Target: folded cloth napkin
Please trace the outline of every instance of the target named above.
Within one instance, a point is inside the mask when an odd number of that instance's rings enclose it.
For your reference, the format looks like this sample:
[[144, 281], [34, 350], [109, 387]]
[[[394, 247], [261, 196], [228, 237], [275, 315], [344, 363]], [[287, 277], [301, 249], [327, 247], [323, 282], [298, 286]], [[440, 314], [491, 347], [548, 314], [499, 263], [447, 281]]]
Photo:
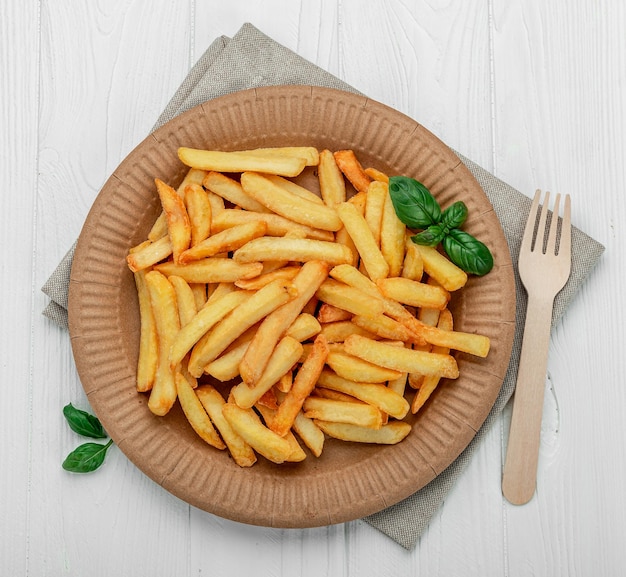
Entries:
[[[205, 101], [240, 90], [269, 85], [317, 85], [358, 93], [355, 89], [266, 36], [250, 24], [244, 24], [233, 38], [221, 37], [214, 41], [192, 69], [156, 123], [154, 130], [179, 114]], [[516, 330], [512, 356], [499, 396], [483, 426], [463, 453], [441, 474], [424, 488], [397, 504], [364, 519], [368, 523], [383, 532], [407, 549], [412, 549], [457, 479], [465, 469], [474, 451], [513, 393], [518, 365], [526, 306], [526, 295], [517, 276], [517, 307]], [[490, 200], [503, 227], [514, 263], [516, 262], [526, 220], [530, 207], [530, 199], [469, 160], [459, 155], [462, 161], [475, 176]], [[572, 274], [567, 284], [555, 301], [553, 324], [557, 322], [604, 250], [603, 246], [579, 230], [575, 228], [572, 233]], [[43, 313], [63, 327], [67, 327], [68, 288], [74, 247], [72, 247], [42, 289], [52, 299]]]

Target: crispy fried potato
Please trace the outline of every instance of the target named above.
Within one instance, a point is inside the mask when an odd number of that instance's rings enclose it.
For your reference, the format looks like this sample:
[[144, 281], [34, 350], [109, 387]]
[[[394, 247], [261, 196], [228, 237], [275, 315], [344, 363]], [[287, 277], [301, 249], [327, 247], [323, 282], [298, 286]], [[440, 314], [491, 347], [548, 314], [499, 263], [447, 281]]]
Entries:
[[377, 429], [362, 427], [346, 423], [339, 423], [316, 420], [315, 423], [323, 432], [329, 436], [346, 441], [379, 444], [396, 444], [403, 440], [411, 431], [411, 425], [403, 421], [393, 421]]
[[384, 296], [410, 306], [421, 307], [441, 310], [446, 307], [450, 299], [450, 293], [441, 286], [436, 286], [402, 277], [391, 277], [377, 281], [377, 285]]
[[[345, 350], [336, 350], [334, 349], [329, 351], [327, 362], [328, 366], [336, 373], [346, 379], [358, 382], [381, 383], [400, 377], [401, 371], [386, 367], [376, 363], [373, 363], [349, 353]], [[345, 340], [346, 342], [358, 335], [353, 335]]]
[[381, 230], [383, 218], [383, 212], [385, 204], [385, 200], [388, 195], [388, 189], [385, 184], [377, 181], [372, 181], [369, 186], [367, 192], [364, 217], [372, 233], [377, 246], [380, 248], [381, 236]]
[[311, 419], [336, 422], [347, 423], [375, 429], [381, 428], [383, 421], [381, 411], [374, 406], [366, 403], [348, 402], [310, 396], [304, 401], [303, 408], [304, 416]]
[[191, 232], [191, 239], [190, 246], [195, 246], [210, 236], [211, 230], [211, 221], [212, 215], [211, 204], [207, 193], [201, 185], [191, 183], [186, 186], [184, 193], [184, 200], [190, 222]]
[[127, 263], [131, 271], [134, 272], [147, 269], [167, 258], [172, 254], [172, 246], [168, 236], [165, 236], [155, 241], [144, 243], [128, 254], [127, 259]]
[[318, 457], [322, 454], [325, 438], [323, 433], [313, 420], [305, 417], [300, 410], [294, 421], [292, 428], [313, 454], [314, 456]]
[[302, 262], [307, 262], [313, 260], [323, 261], [331, 265], [352, 262], [352, 254], [348, 247], [332, 242], [305, 238], [265, 237], [254, 239], [233, 253], [233, 260], [239, 264], [260, 262], [270, 260], [290, 260]]
[[136, 387], [139, 392], [145, 392], [151, 390], [155, 379], [158, 362], [158, 353], [157, 332], [148, 289], [145, 278], [146, 271], [136, 271], [134, 275], [138, 296], [140, 316], [140, 342], [137, 369], [136, 382]]
[[436, 248], [416, 245], [422, 258], [424, 272], [428, 275], [436, 280], [444, 288], [449, 291], [455, 291], [465, 286], [468, 279], [467, 274], [453, 263], [444, 255], [438, 252]]
[[239, 182], [219, 172], [211, 171], [206, 174], [202, 185], [215, 194], [235, 205], [247, 211], [260, 212], [270, 212], [267, 208], [246, 193]]
[[352, 184], [357, 191], [366, 191], [371, 181], [371, 179], [364, 171], [353, 150], [341, 150], [334, 153], [335, 160], [339, 168], [346, 177]]
[[321, 197], [327, 206], [333, 207], [340, 203], [345, 202], [346, 198], [346, 189], [343, 175], [336, 163], [333, 153], [326, 149], [319, 153], [318, 177], [320, 189]]
[[233, 283], [238, 280], [252, 278], [258, 276], [262, 270], [262, 264], [259, 262], [251, 262], [243, 263], [237, 262], [231, 259], [218, 257], [216, 256], [203, 259], [186, 264], [176, 264], [170, 261], [155, 265], [153, 269], [162, 273], [167, 276], [174, 275], [181, 277], [190, 283]]
[[336, 281], [332, 279], [326, 279], [315, 293], [319, 300], [336, 307], [348, 311], [353, 314], [367, 316], [378, 316], [383, 314], [383, 304], [381, 300], [373, 299], [359, 289], [350, 286]]
[[180, 256], [189, 246], [191, 242], [191, 226], [186, 208], [182, 198], [174, 189], [159, 179], [155, 179], [157, 189], [162, 206], [166, 216], [168, 234], [172, 248], [174, 262], [179, 263]]
[[[386, 261], [389, 266], [389, 277], [395, 277], [399, 276], [401, 272], [405, 254], [405, 240], [406, 226], [400, 220], [396, 214], [391, 198], [387, 191], [385, 198], [381, 227], [380, 240], [381, 252]], [[380, 184], [386, 189], [388, 189], [387, 184]]]

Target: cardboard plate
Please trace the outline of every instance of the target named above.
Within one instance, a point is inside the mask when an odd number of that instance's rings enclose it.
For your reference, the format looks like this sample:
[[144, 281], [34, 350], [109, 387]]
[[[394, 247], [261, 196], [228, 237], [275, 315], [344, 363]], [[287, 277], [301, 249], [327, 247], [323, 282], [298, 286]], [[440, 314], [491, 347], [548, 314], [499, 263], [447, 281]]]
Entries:
[[[510, 359], [516, 301], [511, 260], [504, 234], [489, 202], [476, 180], [448, 147], [421, 125], [399, 112], [367, 98], [330, 89], [304, 86], [281, 86], [244, 91], [215, 99], [182, 114], [146, 138], [118, 167], [101, 190], [84, 224], [74, 256], [69, 299], [70, 332], [77, 369], [91, 406], [116, 444], [139, 469], [167, 490], [192, 505], [222, 517], [246, 523], [279, 527], [312, 527], [348, 521], [377, 512], [409, 496], [439, 475], [466, 447], [487, 416], [500, 389]], [[389, 174], [409, 175], [425, 183], [443, 206], [462, 199], [470, 210], [465, 228], [492, 248], [496, 266], [486, 277], [472, 278], [451, 302], [457, 329], [489, 335], [493, 347], [485, 360], [457, 353], [461, 376], [456, 381], [443, 381], [419, 414], [406, 418], [414, 426], [409, 436], [396, 446], [359, 445], [328, 439], [322, 456], [297, 464], [275, 465], [261, 458], [253, 468], [240, 469], [226, 453], [206, 445], [190, 427], [178, 405], [165, 417], [155, 417], [147, 408], [147, 396], [134, 390], [139, 330], [138, 306], [133, 278], [125, 262], [128, 249], [144, 240], [160, 209], [154, 183], [155, 176], [176, 187], [188, 169], [177, 160], [178, 146], [228, 150], [285, 145], [311, 145], [332, 150], [353, 148], [364, 166], [373, 166]]]

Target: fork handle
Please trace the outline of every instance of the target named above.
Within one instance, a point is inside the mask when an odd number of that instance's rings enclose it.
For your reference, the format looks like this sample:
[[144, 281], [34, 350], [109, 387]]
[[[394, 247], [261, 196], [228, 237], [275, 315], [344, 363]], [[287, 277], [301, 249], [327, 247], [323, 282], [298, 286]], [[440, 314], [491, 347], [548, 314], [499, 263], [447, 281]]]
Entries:
[[535, 492], [542, 417], [553, 304], [554, 298], [529, 295], [526, 319], [515, 392], [513, 402], [513, 408], [505, 463], [502, 482], [502, 492], [509, 502], [518, 505], [524, 504], [530, 500]]

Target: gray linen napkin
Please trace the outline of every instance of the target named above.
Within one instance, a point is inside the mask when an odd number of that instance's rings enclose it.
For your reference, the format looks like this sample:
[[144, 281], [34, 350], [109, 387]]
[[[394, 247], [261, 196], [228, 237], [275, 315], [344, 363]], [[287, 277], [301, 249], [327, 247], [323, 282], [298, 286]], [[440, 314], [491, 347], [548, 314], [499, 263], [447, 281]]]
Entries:
[[[237, 91], [261, 86], [290, 84], [317, 85], [358, 93], [355, 89], [266, 36], [250, 24], [244, 24], [233, 38], [221, 37], [214, 41], [190, 72], [156, 123], [154, 130], [182, 112], [210, 99]], [[502, 410], [513, 393], [517, 371], [526, 306], [526, 295], [517, 276], [517, 307], [516, 330], [512, 357], [502, 388], [494, 406], [483, 426], [464, 452], [441, 474], [425, 487], [403, 501], [369, 517], [363, 519], [409, 550], [413, 547], [457, 479], [465, 469], [476, 447]], [[527, 214], [530, 208], [530, 199], [469, 160], [458, 155], [477, 179], [490, 200], [503, 227], [514, 263], [517, 259]], [[555, 300], [553, 324], [557, 322], [582, 283], [603, 253], [604, 247], [579, 230], [574, 228], [572, 236], [573, 259], [571, 279]], [[72, 247], [42, 289], [52, 299], [43, 313], [63, 327], [67, 327], [67, 304], [69, 281], [74, 247]]]

